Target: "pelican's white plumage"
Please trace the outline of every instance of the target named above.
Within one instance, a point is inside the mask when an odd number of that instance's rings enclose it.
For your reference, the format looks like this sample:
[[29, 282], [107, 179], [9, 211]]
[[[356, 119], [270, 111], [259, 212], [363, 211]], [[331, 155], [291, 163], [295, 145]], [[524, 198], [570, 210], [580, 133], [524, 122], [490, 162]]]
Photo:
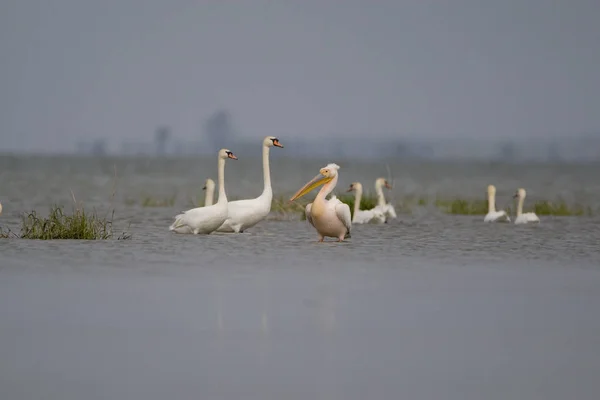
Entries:
[[378, 178], [375, 182], [375, 188], [378, 200], [378, 204], [373, 210], [380, 212], [384, 214], [386, 218], [386, 223], [388, 219], [393, 219], [397, 217], [394, 206], [390, 203], [386, 203], [385, 197], [383, 191], [383, 187], [390, 189], [392, 188], [385, 178]]
[[226, 159], [238, 159], [229, 149], [221, 149], [218, 154], [218, 177], [219, 191], [218, 200], [216, 204], [210, 206], [194, 208], [177, 215], [169, 230], [176, 233], [193, 234], [209, 234], [217, 229], [226, 219], [228, 215], [227, 210], [227, 199], [224, 184], [224, 171]]
[[535, 223], [539, 223], [540, 221], [537, 215], [533, 212], [523, 213], [523, 206], [524, 200], [526, 196], [526, 192], [524, 188], [519, 188], [513, 197], [518, 199], [517, 211], [517, 215], [514, 222], [516, 224], [524, 224], [532, 222]]
[[347, 191], [355, 191], [355, 195], [354, 210], [352, 217], [352, 223], [364, 224], [365, 223], [386, 223], [386, 217], [384, 213], [379, 209], [375, 208], [370, 210], [360, 210], [360, 202], [362, 198], [363, 190], [362, 184], [358, 182], [352, 183]]
[[214, 181], [210, 178], [207, 178], [204, 185], [203, 189], [205, 192], [205, 196], [204, 207], [213, 205], [214, 199], [214, 193], [215, 185]]
[[217, 230], [218, 232], [239, 233], [255, 225], [268, 216], [271, 208], [273, 194], [271, 184], [270, 174], [269, 155], [270, 147], [284, 147], [280, 143], [278, 138], [272, 136], [268, 136], [263, 139], [262, 150], [264, 188], [262, 194], [256, 198], [228, 202], [228, 217], [224, 222]]
[[320, 174], [315, 177], [301, 188], [289, 201], [293, 201], [305, 195], [322, 184], [323, 186], [313, 202], [307, 205], [305, 210], [307, 220], [317, 231], [319, 235], [319, 242], [323, 241], [325, 237], [334, 237], [341, 241], [345, 238], [350, 238], [351, 222], [351, 215], [349, 206], [338, 199], [334, 196], [330, 199], [326, 201], [326, 197], [334, 189], [337, 183], [339, 166], [332, 163], [320, 169]]
[[488, 212], [484, 218], [484, 222], [510, 222], [510, 218], [507, 213], [503, 210], [497, 211], [496, 208], [495, 203], [496, 187], [493, 185], [489, 185], [487, 190], [488, 192]]

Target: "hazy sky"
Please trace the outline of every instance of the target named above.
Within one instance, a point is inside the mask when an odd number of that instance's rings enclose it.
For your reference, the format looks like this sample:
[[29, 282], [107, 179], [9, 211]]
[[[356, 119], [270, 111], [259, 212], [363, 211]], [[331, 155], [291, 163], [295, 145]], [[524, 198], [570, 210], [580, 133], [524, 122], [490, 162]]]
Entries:
[[222, 106], [230, 109], [237, 129], [244, 134], [311, 135], [316, 138], [331, 132], [345, 134], [397, 132], [404, 135], [454, 135], [488, 137], [600, 132], [600, 4], [595, 0], [451, 0], [358, 1], [296, 0], [292, 1], [232, 0], [1, 0], [0, 13], [0, 149], [72, 149], [75, 140], [106, 136], [115, 143], [152, 136], [157, 124], [170, 124], [175, 135], [190, 139], [199, 136], [204, 119]]

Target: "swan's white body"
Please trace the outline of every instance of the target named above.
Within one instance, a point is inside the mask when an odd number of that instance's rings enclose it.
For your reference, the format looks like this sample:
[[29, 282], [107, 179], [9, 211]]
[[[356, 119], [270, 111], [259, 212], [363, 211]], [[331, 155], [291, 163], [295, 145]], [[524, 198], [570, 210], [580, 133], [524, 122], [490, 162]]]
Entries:
[[526, 196], [526, 192], [525, 189], [520, 188], [513, 197], [518, 199], [517, 211], [517, 215], [515, 219], [515, 224], [539, 223], [540, 221], [537, 215], [533, 212], [523, 213], [523, 206], [524, 200]]
[[239, 233], [255, 225], [267, 217], [270, 212], [271, 208], [273, 194], [272, 191], [270, 175], [269, 154], [270, 146], [283, 147], [276, 137], [267, 136], [263, 142], [263, 155], [262, 153], [263, 168], [264, 188], [262, 194], [256, 198], [228, 202], [228, 217], [224, 222], [217, 230], [218, 232]]
[[385, 222], [390, 219], [393, 219], [397, 217], [394, 206], [390, 203], [386, 203], [385, 197], [383, 191], [384, 186], [389, 189], [391, 189], [391, 187], [385, 178], [378, 178], [375, 182], [375, 188], [378, 200], [378, 204], [373, 210], [384, 214], [386, 218]]
[[333, 196], [327, 201], [326, 196], [334, 189], [337, 183], [339, 166], [335, 164], [329, 164], [320, 170], [320, 174], [303, 186], [289, 201], [293, 201], [303, 196], [322, 184], [323, 186], [316, 197], [314, 201], [306, 206], [305, 211], [307, 220], [317, 231], [319, 235], [319, 242], [323, 242], [325, 237], [334, 237], [341, 241], [350, 237], [351, 224], [351, 215], [349, 206]]
[[386, 222], [386, 215], [380, 209], [376, 208], [369, 210], [360, 210], [360, 202], [362, 197], [363, 191], [362, 184], [358, 182], [353, 182], [347, 192], [355, 191], [355, 195], [354, 210], [352, 217], [352, 223], [363, 224], [368, 223], [372, 223], [377, 224]]
[[205, 194], [204, 207], [213, 205], [214, 201], [214, 194], [215, 184], [213, 180], [209, 178], [207, 178], [203, 190], [205, 190]]
[[216, 204], [210, 206], [193, 208], [176, 216], [174, 222], [169, 228], [170, 231], [183, 234], [209, 234], [217, 229], [226, 219], [228, 215], [227, 208], [227, 199], [224, 184], [224, 172], [225, 162], [227, 158], [236, 159], [238, 158], [230, 151], [226, 149], [220, 149], [218, 159], [218, 175], [219, 191], [218, 200]]
[[488, 212], [484, 218], [484, 222], [510, 222], [510, 218], [507, 213], [503, 210], [497, 211], [495, 205], [495, 199], [496, 189], [494, 185], [488, 185]]

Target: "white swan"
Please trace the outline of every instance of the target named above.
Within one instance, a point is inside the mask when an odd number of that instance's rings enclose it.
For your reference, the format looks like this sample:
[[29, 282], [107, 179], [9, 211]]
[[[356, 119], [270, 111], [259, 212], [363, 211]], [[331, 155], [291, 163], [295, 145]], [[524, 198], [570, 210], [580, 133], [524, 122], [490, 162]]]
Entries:
[[218, 175], [219, 191], [217, 203], [211, 206], [194, 208], [177, 215], [174, 222], [168, 229], [176, 233], [199, 234], [208, 234], [216, 230], [226, 219], [228, 215], [227, 210], [227, 200], [224, 183], [224, 171], [226, 158], [237, 160], [237, 158], [229, 149], [221, 149], [218, 154]]
[[267, 217], [271, 209], [272, 199], [273, 195], [271, 185], [269, 161], [269, 155], [270, 147], [284, 147], [280, 143], [278, 138], [272, 136], [268, 136], [263, 139], [262, 150], [264, 188], [262, 194], [256, 198], [228, 202], [228, 217], [222, 225], [217, 230], [218, 232], [241, 233], [245, 230], [255, 225]]
[[383, 187], [389, 189], [393, 188], [389, 184], [385, 178], [378, 178], [375, 182], [375, 188], [377, 196], [378, 201], [378, 205], [373, 209], [381, 212], [385, 215], [386, 219], [386, 224], [388, 219], [393, 219], [397, 217], [394, 207], [391, 203], [386, 203], [385, 197], [383, 191]]
[[340, 167], [336, 164], [329, 164], [325, 167], [320, 169], [320, 174], [304, 185], [289, 201], [293, 201], [305, 195], [320, 185], [324, 185], [318, 193], [313, 203], [308, 204], [305, 209], [306, 217], [308, 221], [317, 231], [319, 235], [319, 242], [323, 242], [325, 236], [330, 237], [336, 237], [341, 242], [345, 238], [350, 238], [351, 222], [351, 215], [349, 206], [332, 195], [331, 200], [326, 200], [326, 196], [335, 188], [338, 180], [338, 171]]
[[487, 190], [488, 194], [488, 212], [484, 218], [484, 222], [510, 222], [510, 218], [507, 213], [503, 210], [497, 211], [495, 205], [495, 201], [496, 187], [493, 185], [489, 185]]
[[518, 199], [517, 211], [517, 215], [514, 224], [525, 224], [531, 222], [540, 222], [538, 216], [533, 212], [523, 213], [523, 206], [524, 200], [526, 196], [526, 192], [524, 188], [519, 188], [513, 197]]
[[386, 217], [382, 211], [376, 208], [369, 210], [360, 210], [360, 202], [362, 197], [363, 191], [362, 184], [358, 182], [353, 182], [350, 186], [347, 192], [355, 191], [354, 212], [352, 218], [352, 223], [356, 223], [360, 224], [367, 223], [385, 223]]
[[204, 185], [203, 189], [205, 192], [205, 196], [204, 207], [213, 205], [214, 200], [214, 193], [215, 185], [214, 181], [210, 178], [207, 178]]

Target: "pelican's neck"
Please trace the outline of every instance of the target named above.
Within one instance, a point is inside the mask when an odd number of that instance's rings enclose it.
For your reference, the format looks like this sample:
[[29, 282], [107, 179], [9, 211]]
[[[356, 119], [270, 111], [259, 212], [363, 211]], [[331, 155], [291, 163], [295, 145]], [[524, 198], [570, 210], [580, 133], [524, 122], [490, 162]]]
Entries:
[[336, 175], [333, 179], [323, 186], [316, 196], [314, 203], [324, 203], [325, 201], [326, 196], [328, 195], [332, 192], [336, 185], [338, 180], [338, 175]]
[[262, 195], [272, 195], [270, 172], [269, 156], [270, 148], [263, 145], [263, 152], [262, 156], [263, 166], [263, 171], [264, 187]]
[[378, 200], [378, 206], [380, 206], [382, 207], [386, 205], [385, 198], [381, 184], [378, 182], [376, 182], [375, 187], [376, 192]]
[[207, 186], [205, 196], [205, 202], [204, 206], [209, 206], [213, 204], [214, 192], [214, 186]]
[[218, 180], [219, 188], [218, 199], [218, 203], [227, 203], [227, 199], [225, 191], [224, 181], [224, 177], [225, 159], [219, 157], [218, 162]]
[[496, 211], [495, 202], [495, 197], [492, 193], [488, 193], [488, 212], [491, 213]]
[[524, 199], [523, 197], [519, 197], [518, 201], [517, 210], [517, 216], [519, 216], [521, 215], [523, 211], [523, 207]]
[[357, 190], [356, 188], [354, 207], [354, 214], [355, 216], [360, 209], [360, 204], [362, 196], [362, 188], [358, 188]]

